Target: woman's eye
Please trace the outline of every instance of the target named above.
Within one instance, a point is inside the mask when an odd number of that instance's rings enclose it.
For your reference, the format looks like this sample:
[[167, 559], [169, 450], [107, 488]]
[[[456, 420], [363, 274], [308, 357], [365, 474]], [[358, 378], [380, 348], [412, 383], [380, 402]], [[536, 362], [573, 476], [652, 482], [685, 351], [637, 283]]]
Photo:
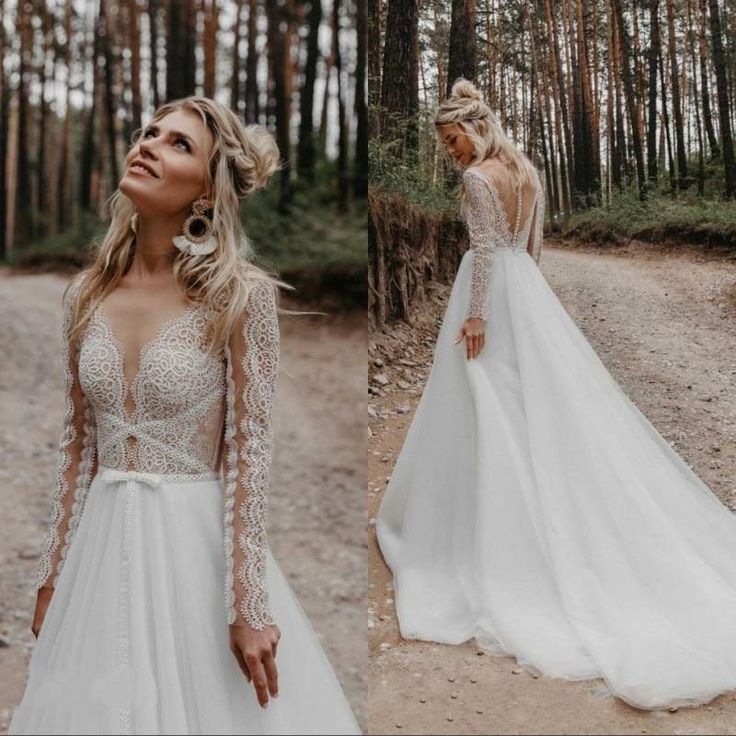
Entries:
[[188, 143], [183, 139], [180, 138], [175, 141], [175, 145], [180, 143], [184, 145], [184, 149], [189, 152], [190, 148], [190, 147]]
[[144, 138], [148, 137], [149, 134], [153, 133], [153, 131], [149, 129], [144, 132], [143, 137]]

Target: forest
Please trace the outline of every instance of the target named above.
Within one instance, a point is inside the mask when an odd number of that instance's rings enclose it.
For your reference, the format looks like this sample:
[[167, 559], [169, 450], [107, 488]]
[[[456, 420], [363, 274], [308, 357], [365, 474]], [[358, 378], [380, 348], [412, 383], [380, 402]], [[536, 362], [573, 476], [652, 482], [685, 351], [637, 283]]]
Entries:
[[[736, 166], [733, 137], [736, 109], [736, 4], [731, 0], [532, 0], [370, 0], [371, 33], [369, 50], [371, 178], [389, 191], [400, 191], [426, 206], [444, 206], [446, 185], [453, 183], [434, 135], [432, 117], [456, 78], [463, 76], [477, 83], [507, 131], [544, 175], [549, 228], [605, 241], [634, 236], [680, 236], [684, 239], [730, 241], [736, 232], [736, 211], [730, 202], [736, 195]], [[404, 175], [396, 176], [398, 158]]]
[[285, 167], [268, 189], [249, 198], [243, 209], [247, 232], [268, 265], [283, 269], [346, 267], [364, 282], [368, 120], [366, 72], [367, 8], [363, 0], [141, 0], [0, 0], [0, 167], [0, 261], [23, 266], [79, 265], [88, 241], [105, 230], [107, 199], [116, 189], [132, 136], [161, 103], [194, 94], [209, 96], [231, 107], [248, 123], [263, 123], [276, 137]]

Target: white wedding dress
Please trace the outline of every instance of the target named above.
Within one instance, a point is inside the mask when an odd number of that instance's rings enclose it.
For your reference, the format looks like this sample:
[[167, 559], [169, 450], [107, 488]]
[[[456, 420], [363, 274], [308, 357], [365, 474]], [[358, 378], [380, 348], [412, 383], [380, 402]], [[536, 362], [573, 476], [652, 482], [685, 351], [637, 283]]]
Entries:
[[[140, 351], [137, 367], [98, 304], [75, 349], [69, 339], [72, 306], [85, 275], [75, 278], [64, 297], [63, 362], [66, 380], [66, 410], [47, 540], [39, 565], [36, 586], [53, 585], [54, 592], [31, 657], [25, 693], [12, 718], [9, 734], [353, 734], [361, 732], [314, 631], [268, 550], [265, 525], [272, 450], [271, 416], [278, 368], [279, 334], [274, 288], [261, 281], [252, 286], [245, 311], [225, 348], [216, 355], [204, 350], [209, 307], [194, 303], [184, 313], [165, 320]], [[274, 620], [283, 632], [275, 661], [279, 672], [279, 697], [262, 709], [230, 650], [228, 623], [262, 629]]]
[[[701, 704], [736, 686], [736, 519], [628, 399], [556, 297], [539, 269], [544, 201], [540, 182], [514, 237], [497, 185], [479, 166], [464, 171], [465, 204], [471, 247], [462, 259], [438, 337], [432, 369], [386, 491], [377, 520], [378, 542], [393, 575], [398, 618], [402, 637], [457, 644], [473, 638], [488, 653], [515, 656], [521, 665], [553, 677], [572, 679], [604, 678], [611, 693], [638, 708], [654, 709]], [[465, 317], [487, 316], [485, 347], [477, 359], [466, 360], [464, 343], [452, 344]]]

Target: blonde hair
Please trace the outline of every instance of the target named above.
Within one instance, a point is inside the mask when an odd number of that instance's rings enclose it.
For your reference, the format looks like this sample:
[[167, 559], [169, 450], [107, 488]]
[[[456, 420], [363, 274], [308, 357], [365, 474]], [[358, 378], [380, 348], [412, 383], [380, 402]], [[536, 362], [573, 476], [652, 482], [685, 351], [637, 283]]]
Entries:
[[472, 143], [474, 150], [474, 157], [471, 165], [479, 163], [488, 157], [496, 157], [508, 167], [514, 192], [528, 183], [533, 183], [538, 177], [536, 170], [525, 154], [521, 152], [505, 132], [497, 116], [484, 101], [481, 93], [473, 83], [461, 76], [453, 84], [450, 95], [440, 104], [434, 123], [436, 128], [446, 125], [456, 124]]
[[[184, 289], [189, 299], [212, 307], [217, 315], [210, 325], [206, 341], [208, 350], [215, 352], [224, 346], [238, 318], [244, 311], [251, 286], [257, 281], [266, 281], [277, 287], [292, 288], [251, 263], [252, 247], [242, 228], [239, 211], [240, 200], [265, 185], [271, 176], [282, 167], [279, 150], [273, 136], [260, 124], [245, 125], [237, 115], [225, 106], [207, 97], [192, 96], [166, 103], [156, 110], [150, 122], [154, 123], [175, 110], [190, 110], [197, 113], [212, 134], [214, 142], [209, 158], [206, 174], [207, 191], [211, 193], [213, 232], [218, 244], [216, 250], [208, 255], [194, 256], [175, 250], [173, 265], [174, 278]], [[69, 337], [71, 342], [77, 339], [97, 306], [116, 286], [131, 264], [135, 253], [136, 237], [130, 223], [137, 208], [118, 188], [109, 199], [111, 223], [101, 243], [92, 245], [96, 251], [92, 265], [79, 274], [79, 287], [72, 308]], [[134, 132], [132, 144], [136, 144], [144, 131], [140, 129]]]

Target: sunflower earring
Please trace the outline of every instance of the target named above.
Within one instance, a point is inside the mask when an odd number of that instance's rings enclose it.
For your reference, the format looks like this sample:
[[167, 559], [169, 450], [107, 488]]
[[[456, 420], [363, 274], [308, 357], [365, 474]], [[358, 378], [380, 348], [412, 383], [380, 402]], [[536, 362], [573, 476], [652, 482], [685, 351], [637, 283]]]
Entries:
[[183, 252], [190, 255], [205, 255], [214, 252], [217, 247], [217, 240], [213, 234], [213, 221], [207, 217], [206, 212], [212, 207], [205, 197], [201, 197], [192, 204], [193, 212], [186, 220], [183, 227], [183, 234], [173, 238], [174, 245]]

